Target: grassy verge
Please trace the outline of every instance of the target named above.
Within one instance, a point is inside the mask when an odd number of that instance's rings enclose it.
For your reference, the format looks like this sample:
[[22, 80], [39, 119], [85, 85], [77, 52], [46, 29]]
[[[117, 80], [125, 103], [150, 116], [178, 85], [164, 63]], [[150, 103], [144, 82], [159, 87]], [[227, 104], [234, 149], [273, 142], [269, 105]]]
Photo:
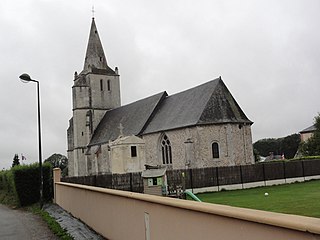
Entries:
[[[249, 189], [217, 192], [198, 194], [196, 195], [204, 202], [212, 203], [262, 210], [283, 213], [307, 216], [320, 218], [320, 180], [313, 180], [313, 181], [266, 187], [261, 187]], [[269, 193], [266, 197], [265, 193]]]
[[33, 205], [26, 208], [26, 209], [34, 213], [35, 214], [40, 215], [44, 221], [45, 221], [52, 232], [61, 239], [64, 240], [70, 240], [74, 239], [70, 234], [57, 223], [55, 219], [48, 214], [48, 213], [43, 210], [40, 209], [39, 206], [35, 205]]

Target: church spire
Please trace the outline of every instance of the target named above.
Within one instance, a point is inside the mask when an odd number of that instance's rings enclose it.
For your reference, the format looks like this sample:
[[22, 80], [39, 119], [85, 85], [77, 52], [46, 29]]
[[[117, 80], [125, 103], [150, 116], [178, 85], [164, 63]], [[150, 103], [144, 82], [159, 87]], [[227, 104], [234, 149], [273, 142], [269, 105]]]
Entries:
[[84, 65], [83, 72], [91, 72], [93, 68], [100, 69], [104, 69], [108, 68], [107, 61], [104, 52], [95, 23], [94, 17], [93, 16], [92, 20], [87, 49], [85, 59]]

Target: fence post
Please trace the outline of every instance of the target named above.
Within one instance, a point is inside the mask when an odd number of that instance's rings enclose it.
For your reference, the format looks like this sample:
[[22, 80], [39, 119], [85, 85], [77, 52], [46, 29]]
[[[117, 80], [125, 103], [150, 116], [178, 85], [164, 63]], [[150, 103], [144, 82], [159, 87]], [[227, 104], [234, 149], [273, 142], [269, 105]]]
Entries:
[[283, 160], [283, 164], [284, 178], [286, 184], [286, 168], [285, 163]]
[[219, 190], [219, 180], [218, 167], [216, 167], [216, 171], [217, 181], [218, 192]]
[[130, 172], [130, 191], [133, 192], [133, 174], [134, 173]]
[[54, 168], [53, 171], [53, 180], [54, 188], [53, 186], [54, 190], [54, 197], [53, 201], [55, 204], [57, 199], [56, 192], [56, 183], [61, 181], [61, 169], [59, 168]]
[[192, 173], [193, 175], [192, 170], [190, 167], [189, 171], [190, 179], [190, 186], [193, 194], [193, 180]]
[[264, 186], [266, 186], [266, 182], [265, 171], [265, 164], [264, 163], [262, 164], [263, 170], [263, 176], [264, 182]]
[[302, 165], [302, 169], [304, 181], [305, 181], [305, 175], [304, 166], [304, 162], [305, 161], [301, 160]]
[[242, 171], [242, 167], [240, 164], [240, 177], [242, 188], [243, 189], [244, 188], [243, 185], [243, 180]]

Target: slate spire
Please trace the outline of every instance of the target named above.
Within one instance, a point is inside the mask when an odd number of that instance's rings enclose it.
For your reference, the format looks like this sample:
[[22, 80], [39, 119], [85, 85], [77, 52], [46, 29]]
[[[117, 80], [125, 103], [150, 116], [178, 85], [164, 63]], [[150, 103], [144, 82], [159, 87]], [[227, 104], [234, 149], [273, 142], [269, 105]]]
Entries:
[[83, 72], [91, 72], [93, 68], [100, 69], [104, 69], [108, 68], [107, 62], [101, 42], [99, 36], [96, 26], [94, 18], [92, 18], [91, 28], [90, 31], [88, 43], [87, 48], [84, 65]]

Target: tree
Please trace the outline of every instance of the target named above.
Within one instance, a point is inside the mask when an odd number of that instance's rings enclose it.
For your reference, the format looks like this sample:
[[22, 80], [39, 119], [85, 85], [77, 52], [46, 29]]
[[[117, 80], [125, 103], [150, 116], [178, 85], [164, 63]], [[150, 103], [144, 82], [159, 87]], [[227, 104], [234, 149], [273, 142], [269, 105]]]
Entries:
[[255, 149], [253, 149], [253, 151], [255, 162], [259, 162], [261, 160], [259, 152]]
[[263, 139], [259, 140], [253, 144], [254, 148], [260, 155], [265, 157], [269, 156], [271, 152], [275, 155], [280, 155], [284, 154], [287, 159], [293, 158], [295, 155], [298, 149], [300, 142], [300, 138], [299, 134], [294, 134], [281, 138], [273, 138]]
[[295, 154], [296, 154], [299, 147], [300, 141], [301, 141], [300, 136], [299, 134], [293, 134], [286, 137], [282, 138], [280, 144], [281, 144], [281, 148], [282, 152], [288, 160], [289, 159], [294, 158]]
[[320, 154], [320, 112], [314, 119], [314, 124], [316, 129], [312, 137], [311, 137], [305, 142], [301, 144], [300, 149], [301, 153], [305, 156], [319, 156]]
[[12, 167], [19, 165], [20, 165], [19, 157], [18, 154], [15, 154], [13, 160]]
[[67, 174], [67, 169], [68, 161], [67, 157], [61, 154], [54, 153], [56, 154], [53, 154], [43, 162], [49, 162], [52, 166], [54, 168], [60, 168], [62, 172], [62, 176], [66, 176]]

